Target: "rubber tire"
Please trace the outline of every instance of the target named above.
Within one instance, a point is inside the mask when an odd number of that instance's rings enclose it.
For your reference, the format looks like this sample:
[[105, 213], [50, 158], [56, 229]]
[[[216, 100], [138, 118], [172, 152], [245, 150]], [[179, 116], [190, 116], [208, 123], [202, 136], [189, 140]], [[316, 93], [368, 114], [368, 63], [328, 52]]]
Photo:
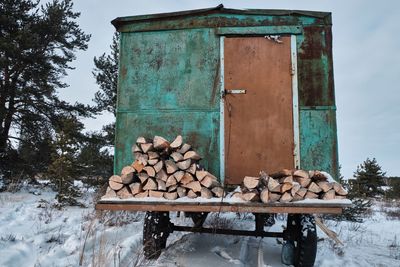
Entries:
[[191, 218], [194, 224], [193, 228], [201, 228], [203, 225], [208, 215], [208, 212], [187, 212], [186, 214]]
[[314, 265], [317, 252], [317, 234], [315, 220], [313, 215], [303, 214], [294, 215], [289, 213], [287, 223], [287, 230], [291, 233], [292, 241], [295, 241], [295, 258], [294, 267], [313, 267]]
[[169, 213], [167, 212], [146, 212], [143, 228], [143, 247], [144, 255], [146, 259], [156, 259], [160, 256], [162, 249], [166, 248], [167, 239], [171, 231]]

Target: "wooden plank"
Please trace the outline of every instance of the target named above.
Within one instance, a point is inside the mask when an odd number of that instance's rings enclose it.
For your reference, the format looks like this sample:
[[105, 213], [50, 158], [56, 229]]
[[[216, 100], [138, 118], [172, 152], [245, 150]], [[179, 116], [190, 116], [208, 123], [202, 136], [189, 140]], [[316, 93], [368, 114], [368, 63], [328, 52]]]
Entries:
[[296, 213], [319, 214], [338, 214], [342, 213], [342, 208], [348, 205], [333, 204], [315, 205], [281, 205], [284, 204], [290, 204], [288, 203], [277, 203], [266, 205], [262, 203], [254, 203], [250, 204], [244, 203], [236, 203], [232, 204], [228, 203], [215, 203], [211, 202], [203, 203], [183, 203], [151, 202], [127, 201], [122, 203], [114, 202], [101, 201], [95, 206], [96, 210], [117, 210], [140, 211], [174, 211], [197, 212], [241, 212], [264, 213]]

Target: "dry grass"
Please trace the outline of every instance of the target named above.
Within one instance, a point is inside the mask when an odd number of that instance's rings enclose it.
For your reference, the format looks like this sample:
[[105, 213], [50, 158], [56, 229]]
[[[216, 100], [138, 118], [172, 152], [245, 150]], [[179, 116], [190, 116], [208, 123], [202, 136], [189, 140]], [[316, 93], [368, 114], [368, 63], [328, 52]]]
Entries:
[[224, 217], [221, 213], [212, 213], [212, 214], [208, 216], [206, 223], [212, 227], [214, 229], [233, 229], [235, 224], [235, 222], [234, 224], [235, 219], [229, 218]]

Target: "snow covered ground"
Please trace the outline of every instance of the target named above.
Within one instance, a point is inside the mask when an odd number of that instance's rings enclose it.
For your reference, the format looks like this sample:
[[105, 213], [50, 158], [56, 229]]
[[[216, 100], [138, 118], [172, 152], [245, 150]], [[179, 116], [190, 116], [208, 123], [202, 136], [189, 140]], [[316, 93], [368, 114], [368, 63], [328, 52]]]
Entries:
[[[85, 191], [81, 200], [88, 208], [71, 207], [58, 209], [53, 206], [55, 193], [48, 189], [36, 189], [28, 188], [16, 193], [0, 192], [0, 266], [93, 266], [152, 266], [156, 267], [167, 266], [259, 266], [260, 261], [266, 266], [284, 266], [280, 261], [281, 244], [279, 240], [272, 238], [259, 238], [176, 232], [170, 235], [166, 249], [157, 261], [145, 261], [141, 248], [142, 236], [143, 214], [137, 213], [118, 212], [118, 216], [112, 212], [96, 213], [93, 209], [93, 191]], [[315, 266], [400, 266], [400, 207], [398, 202], [390, 203], [376, 202], [364, 223], [325, 221], [326, 225], [337, 233], [345, 245], [338, 247], [319, 230], [318, 254]], [[237, 229], [253, 229], [254, 223], [252, 215], [238, 216], [232, 212], [218, 217], [212, 216], [207, 219], [206, 224], [215, 224], [217, 220], [227, 227]], [[280, 231], [285, 223], [283, 218], [277, 218], [277, 223], [269, 230]], [[190, 224], [190, 220], [182, 217], [172, 219], [181, 225]]]

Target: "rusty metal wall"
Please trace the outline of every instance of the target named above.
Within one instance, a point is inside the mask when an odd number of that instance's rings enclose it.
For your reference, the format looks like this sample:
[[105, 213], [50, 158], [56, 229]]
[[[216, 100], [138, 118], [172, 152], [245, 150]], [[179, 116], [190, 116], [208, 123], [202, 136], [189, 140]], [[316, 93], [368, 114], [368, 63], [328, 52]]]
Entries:
[[209, 14], [187, 14], [183, 17], [173, 16], [167, 18], [145, 19], [129, 22], [129, 17], [118, 28], [121, 33], [121, 52], [116, 131], [115, 172], [119, 172], [123, 165], [131, 163], [132, 159], [130, 150], [135, 138], [139, 135], [163, 135], [170, 139], [182, 132], [187, 141], [195, 145], [204, 157], [204, 164], [215, 174], [219, 174], [219, 85], [219, 37], [232, 29], [235, 35], [247, 34], [260, 36], [260, 33], [281, 34], [297, 34], [299, 103], [300, 105], [300, 147], [301, 167], [307, 169], [323, 169], [329, 171], [336, 179], [338, 174], [338, 159], [332, 53], [331, 19], [329, 13], [315, 17], [305, 14], [267, 15], [260, 11], [253, 14], [238, 11], [221, 14], [216, 11]]
[[131, 147], [138, 136], [144, 136], [151, 137], [155, 135], [160, 135], [172, 140], [179, 134], [183, 135], [184, 141], [192, 144], [205, 159], [201, 162], [214, 173], [219, 173], [219, 81], [219, 42], [212, 29], [199, 29], [188, 31], [184, 30], [122, 34], [120, 42], [120, 71], [117, 110], [115, 164], [115, 172], [119, 172], [123, 166], [132, 162]]

